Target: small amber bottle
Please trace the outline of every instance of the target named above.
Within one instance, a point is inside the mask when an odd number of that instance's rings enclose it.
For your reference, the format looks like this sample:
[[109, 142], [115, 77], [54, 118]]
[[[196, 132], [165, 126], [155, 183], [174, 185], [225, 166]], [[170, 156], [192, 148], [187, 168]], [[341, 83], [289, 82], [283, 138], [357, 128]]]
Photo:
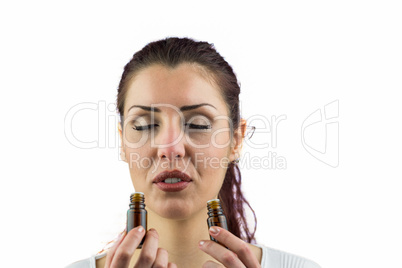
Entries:
[[[220, 203], [220, 199], [212, 199], [207, 202], [208, 216], [209, 216], [207, 220], [208, 226], [209, 229], [212, 226], [218, 226], [227, 230], [228, 230], [226, 217]], [[211, 240], [219, 243], [218, 241], [211, 236], [210, 237]]]
[[[144, 198], [144, 194], [141, 192], [136, 192], [131, 194], [130, 198], [130, 202], [129, 209], [127, 212], [127, 233], [132, 229], [140, 225], [142, 225], [145, 230], [147, 230], [147, 212], [145, 208]], [[144, 237], [138, 247], [138, 248], [142, 248], [145, 239], [145, 235]]]

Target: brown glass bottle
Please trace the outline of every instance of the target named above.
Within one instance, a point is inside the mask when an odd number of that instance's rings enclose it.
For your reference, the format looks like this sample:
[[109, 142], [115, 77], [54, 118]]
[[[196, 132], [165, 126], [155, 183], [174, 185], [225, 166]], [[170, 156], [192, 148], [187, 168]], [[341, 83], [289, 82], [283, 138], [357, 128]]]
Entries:
[[[129, 204], [130, 209], [127, 212], [127, 233], [132, 229], [140, 225], [142, 225], [146, 232], [147, 228], [147, 212], [145, 208], [144, 198], [144, 194], [141, 192], [136, 192], [130, 195], [130, 206]], [[138, 248], [142, 248], [145, 239], [145, 235], [144, 237], [138, 247]]]
[[[228, 230], [226, 217], [220, 203], [220, 199], [212, 199], [207, 202], [208, 216], [209, 216], [207, 220], [208, 226], [209, 229], [212, 226], [218, 226], [227, 230]], [[219, 243], [218, 241], [211, 236], [210, 237], [211, 240]]]

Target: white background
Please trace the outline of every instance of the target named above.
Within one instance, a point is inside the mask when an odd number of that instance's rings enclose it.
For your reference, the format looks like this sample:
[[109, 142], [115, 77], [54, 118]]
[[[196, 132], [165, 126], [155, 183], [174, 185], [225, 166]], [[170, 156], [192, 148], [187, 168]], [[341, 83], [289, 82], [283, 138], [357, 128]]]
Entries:
[[[119, 159], [115, 112], [101, 107], [114, 107], [118, 82], [124, 66], [135, 52], [151, 41], [170, 36], [186, 36], [214, 43], [217, 49], [233, 67], [242, 85], [242, 114], [246, 119], [256, 115], [267, 117], [285, 115], [287, 119], [278, 123], [276, 148], [255, 149], [246, 144], [243, 153], [264, 157], [270, 151], [286, 159], [286, 169], [260, 168], [243, 168], [244, 190], [258, 217], [257, 241], [262, 244], [309, 258], [327, 268], [350, 267], [402, 267], [401, 170], [401, 110], [400, 98], [402, 65], [401, 8], [396, 1], [279, 1], [267, 3], [236, 4], [230, 1], [175, 2], [93, 1], [2, 1], [0, 6], [1, 166], [0, 202], [1, 206], [1, 267], [61, 267], [95, 253], [124, 227], [129, 194], [133, 191], [127, 165]], [[304, 148], [301, 141], [301, 125], [312, 112], [337, 99], [339, 104], [339, 166], [334, 168], [312, 157]], [[98, 148], [86, 149], [74, 147], [65, 135], [65, 118], [70, 109], [81, 103], [99, 104], [99, 109], [75, 114], [73, 125], [74, 134], [82, 141], [98, 140]], [[316, 125], [314, 142], [313, 147], [322, 147], [325, 136], [324, 125]], [[270, 142], [271, 133], [255, 133], [252, 139], [254, 143]]]

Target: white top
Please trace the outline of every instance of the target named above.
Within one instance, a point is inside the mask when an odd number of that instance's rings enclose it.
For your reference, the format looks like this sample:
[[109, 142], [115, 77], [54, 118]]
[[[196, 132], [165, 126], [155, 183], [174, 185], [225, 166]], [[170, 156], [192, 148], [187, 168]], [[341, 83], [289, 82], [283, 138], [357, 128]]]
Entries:
[[[320, 266], [314, 262], [302, 257], [274, 249], [257, 244], [256, 246], [262, 248], [262, 254], [261, 267], [264, 268], [320, 268]], [[107, 251], [99, 255], [95, 255], [87, 259], [81, 260], [69, 265], [65, 268], [96, 268], [96, 260], [106, 256]]]

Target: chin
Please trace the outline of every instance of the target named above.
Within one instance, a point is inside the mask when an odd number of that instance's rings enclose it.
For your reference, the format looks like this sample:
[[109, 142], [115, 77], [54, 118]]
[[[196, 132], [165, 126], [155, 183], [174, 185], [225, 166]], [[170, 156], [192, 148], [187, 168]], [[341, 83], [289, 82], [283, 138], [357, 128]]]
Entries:
[[180, 202], [170, 201], [166, 201], [162, 204], [157, 205], [156, 209], [151, 209], [161, 217], [174, 220], [183, 220], [189, 218], [195, 212], [191, 210], [191, 206], [182, 201]]

